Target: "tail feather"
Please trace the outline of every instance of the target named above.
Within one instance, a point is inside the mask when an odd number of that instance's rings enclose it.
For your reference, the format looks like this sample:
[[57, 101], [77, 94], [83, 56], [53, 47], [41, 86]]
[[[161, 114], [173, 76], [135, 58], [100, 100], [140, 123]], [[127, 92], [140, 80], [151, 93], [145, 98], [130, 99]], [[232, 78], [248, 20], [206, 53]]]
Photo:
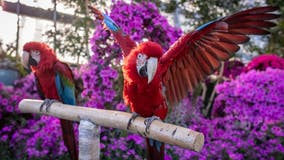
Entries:
[[67, 148], [70, 155], [71, 160], [78, 160], [78, 151], [75, 136], [72, 122], [67, 120], [60, 119], [61, 126], [62, 130], [62, 134], [64, 143]]
[[157, 141], [152, 139], [146, 138], [147, 150], [147, 160], [164, 160], [164, 143]]

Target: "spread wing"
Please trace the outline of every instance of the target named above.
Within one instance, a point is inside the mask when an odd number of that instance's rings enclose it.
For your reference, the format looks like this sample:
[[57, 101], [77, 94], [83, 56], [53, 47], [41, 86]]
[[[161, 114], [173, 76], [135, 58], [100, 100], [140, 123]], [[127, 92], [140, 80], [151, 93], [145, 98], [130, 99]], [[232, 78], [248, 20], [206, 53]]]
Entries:
[[136, 43], [128, 36], [130, 35], [126, 35], [118, 25], [107, 15], [102, 13], [97, 9], [95, 7], [89, 6], [88, 6], [91, 11], [95, 14], [96, 19], [102, 20], [105, 27], [107, 27], [107, 29], [111, 31], [114, 36], [116, 40], [123, 52], [123, 56], [126, 57], [135, 46], [136, 48]]
[[69, 104], [74, 105], [76, 104], [75, 89], [75, 85], [72, 71], [71, 70], [67, 64], [61, 62], [57, 62], [54, 67], [55, 73], [55, 81], [57, 92], [61, 100], [64, 104]]
[[226, 17], [212, 21], [199, 27], [194, 31], [186, 34], [178, 39], [164, 55], [160, 58], [160, 63], [166, 65], [166, 69], [163, 75], [162, 80], [167, 89], [166, 92], [166, 96], [171, 105], [178, 102], [182, 99], [187, 96], [187, 92], [192, 90], [197, 86], [200, 81], [204, 80], [206, 76], [218, 69], [220, 65], [220, 61], [228, 60], [232, 55], [240, 49], [238, 45], [249, 41], [248, 35], [262, 35], [270, 33], [266, 29], [275, 26], [275, 24], [269, 21], [280, 16], [278, 15], [270, 13], [278, 9], [278, 7], [260, 7], [242, 11]]

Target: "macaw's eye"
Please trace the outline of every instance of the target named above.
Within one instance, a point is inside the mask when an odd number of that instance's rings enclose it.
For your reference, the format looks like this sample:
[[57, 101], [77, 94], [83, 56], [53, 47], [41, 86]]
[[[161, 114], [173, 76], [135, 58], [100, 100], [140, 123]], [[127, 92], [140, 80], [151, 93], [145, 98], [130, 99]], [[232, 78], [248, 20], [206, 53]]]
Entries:
[[39, 56], [40, 54], [40, 52], [38, 51], [33, 51], [32, 49], [31, 54], [31, 56], [34, 57], [35, 56]]
[[38, 64], [40, 61], [40, 52], [36, 50], [32, 50], [31, 53], [31, 57], [29, 58], [33, 58], [31, 59], [37, 63], [32, 63], [34, 64]]
[[147, 61], [147, 56], [145, 54], [139, 53], [137, 56], [136, 63], [137, 67], [141, 67], [141, 66], [145, 65], [146, 59]]
[[142, 59], [143, 56], [140, 52], [137, 57], [138, 59]]

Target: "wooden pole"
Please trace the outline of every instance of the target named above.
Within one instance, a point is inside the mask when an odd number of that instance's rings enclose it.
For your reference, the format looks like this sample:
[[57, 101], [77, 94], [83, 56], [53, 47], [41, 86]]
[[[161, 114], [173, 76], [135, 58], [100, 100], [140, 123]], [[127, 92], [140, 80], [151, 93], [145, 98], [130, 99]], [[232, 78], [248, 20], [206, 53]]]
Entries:
[[[24, 99], [19, 104], [19, 108], [21, 112], [26, 113], [34, 113], [54, 116], [63, 119], [75, 121], [78, 121], [86, 119], [91, 122], [98, 125], [108, 127], [120, 129], [127, 130], [127, 125], [130, 118], [132, 114], [125, 112], [110, 110], [99, 109], [77, 106], [68, 105], [56, 102], [52, 104], [47, 113], [43, 107], [43, 112], [39, 111], [40, 106], [43, 102], [42, 100], [38, 100]], [[146, 127], [144, 123], [145, 118], [137, 117], [131, 124], [128, 131], [163, 142], [199, 152], [201, 150], [204, 143], [204, 136], [202, 133], [186, 128], [166, 123], [156, 120], [152, 123], [149, 129], [149, 133], [144, 132]]]
[[[54, 17], [54, 11], [49, 9], [45, 9], [47, 10], [41, 8], [30, 6], [20, 3], [19, 4], [20, 9], [19, 14], [22, 16], [26, 16], [34, 18], [42, 19], [50, 21], [53, 21]], [[7, 0], [0, 0], [0, 2], [2, 1], [2, 3], [0, 3], [0, 6], [1, 6], [3, 11], [8, 12], [15, 14], [17, 14], [18, 2], [14, 2], [6, 1]], [[75, 18], [76, 19], [80, 18], [82, 17], [77, 17], [73, 15], [69, 14], [66, 14], [61, 12], [57, 12], [57, 22], [60, 22], [66, 24], [73, 24]]]
[[17, 3], [17, 10], [16, 8], [17, 14], [17, 25], [16, 40], [16, 56], [15, 54], [17, 61], [19, 58], [19, 47], [20, 39], [19, 41], [20, 37], [19, 39], [20, 35], [20, 0], [18, 0]]
[[56, 45], [57, 41], [56, 37], [57, 33], [57, 1], [55, 0], [53, 0], [54, 5], [53, 12], [53, 19], [54, 31], [53, 42], [54, 40], [53, 44], [54, 42], [53, 47], [54, 52], [56, 55]]

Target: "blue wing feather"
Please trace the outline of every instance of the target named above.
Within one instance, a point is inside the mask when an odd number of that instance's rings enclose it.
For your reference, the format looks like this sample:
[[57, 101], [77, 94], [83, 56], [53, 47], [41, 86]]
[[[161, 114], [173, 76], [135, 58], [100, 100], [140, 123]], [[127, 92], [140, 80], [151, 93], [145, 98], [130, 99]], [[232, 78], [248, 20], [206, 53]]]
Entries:
[[74, 85], [70, 85], [66, 83], [66, 81], [63, 76], [58, 73], [56, 73], [55, 81], [58, 94], [64, 104], [66, 104], [75, 105], [76, 101], [75, 96], [75, 92]]
[[104, 22], [108, 28], [112, 31], [118, 31], [120, 28], [119, 27], [108, 15], [104, 14], [103, 13], [104, 18]]
[[55, 73], [55, 82], [58, 95], [61, 101], [65, 104], [75, 105], [76, 104], [75, 87], [74, 81], [73, 74], [71, 70], [67, 64], [61, 62], [57, 62], [54, 67]]
[[202, 25], [197, 28], [196, 27], [196, 31], [199, 31], [205, 28], [211, 24], [218, 21], [222, 19], [223, 18], [218, 18], [218, 19], [210, 21]]

